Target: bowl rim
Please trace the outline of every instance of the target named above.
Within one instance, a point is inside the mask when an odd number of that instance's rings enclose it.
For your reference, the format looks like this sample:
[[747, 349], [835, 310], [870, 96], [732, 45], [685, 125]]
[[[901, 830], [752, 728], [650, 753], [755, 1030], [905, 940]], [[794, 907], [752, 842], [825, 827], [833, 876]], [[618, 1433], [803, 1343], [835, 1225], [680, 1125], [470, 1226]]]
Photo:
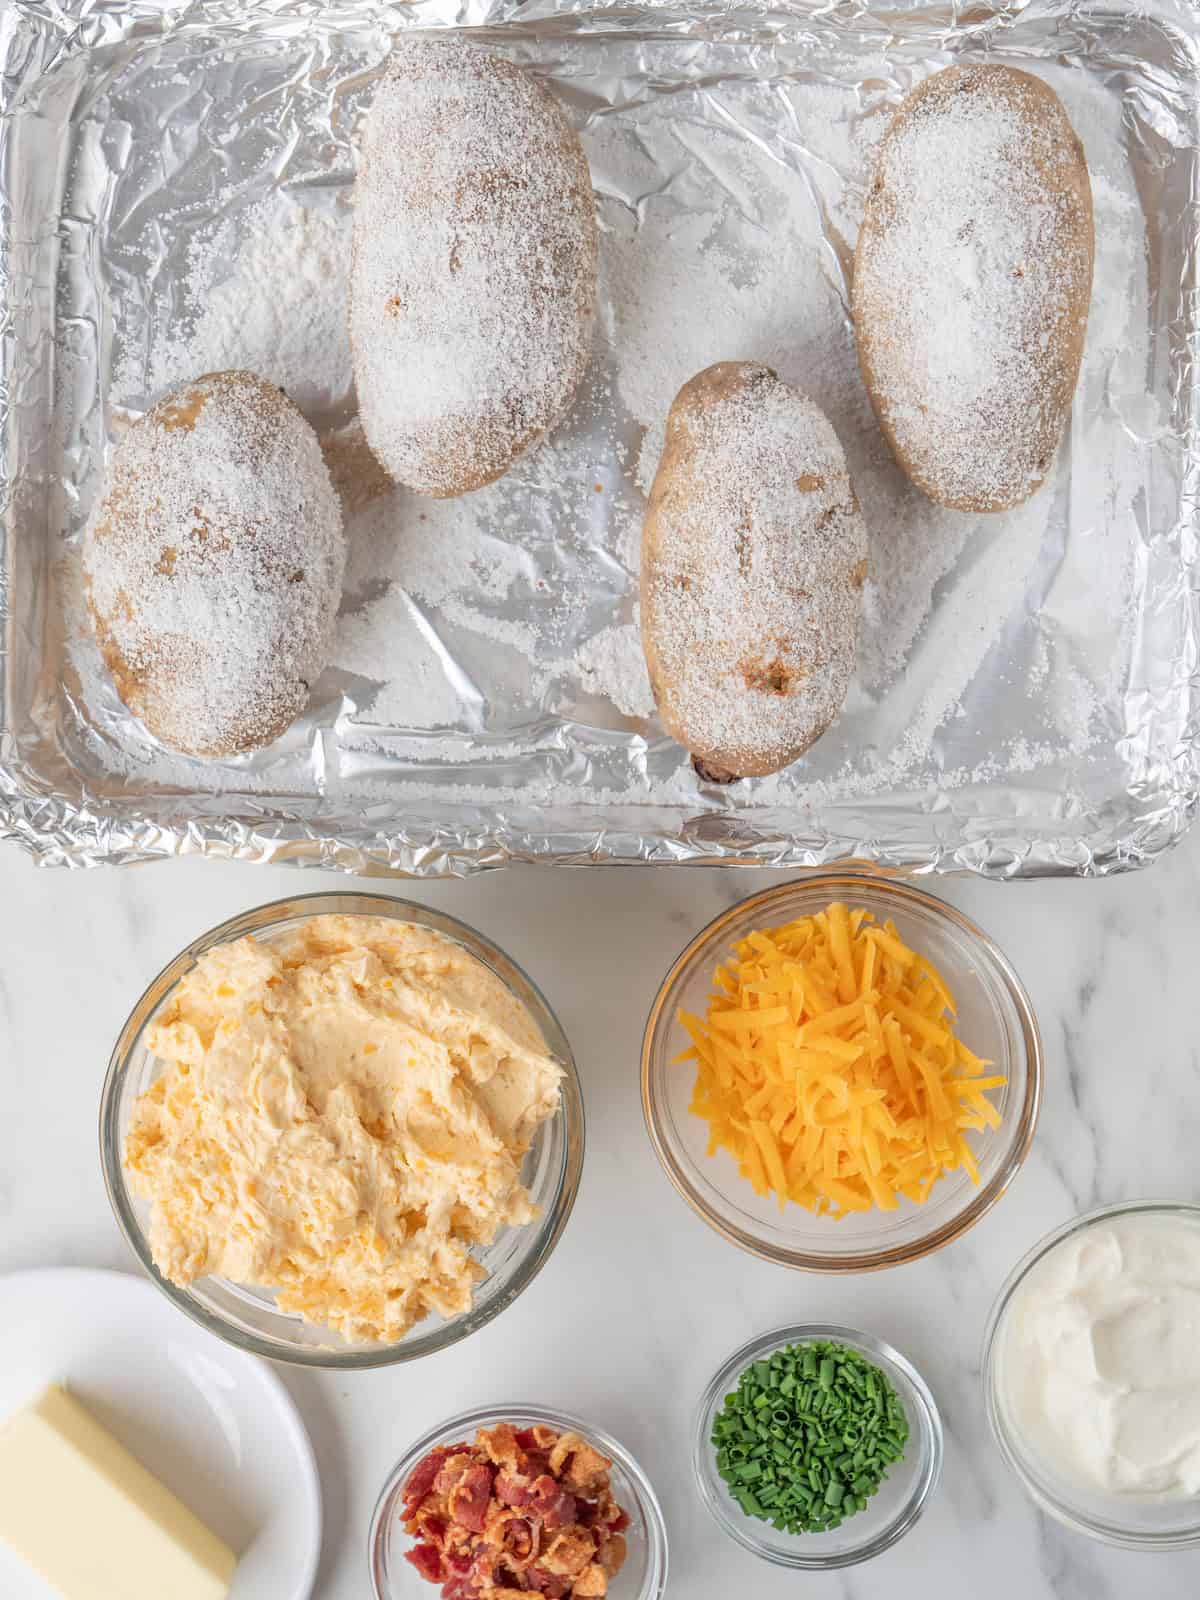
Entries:
[[456, 1414], [429, 1428], [413, 1442], [388, 1472], [373, 1509], [367, 1533], [368, 1567], [374, 1600], [394, 1600], [394, 1592], [384, 1586], [381, 1554], [392, 1505], [399, 1489], [421, 1457], [449, 1433], [475, 1431], [479, 1426], [527, 1417], [558, 1429], [576, 1431], [607, 1454], [634, 1484], [643, 1508], [646, 1537], [651, 1559], [651, 1569], [636, 1600], [660, 1600], [666, 1593], [669, 1563], [669, 1542], [664, 1514], [651, 1481], [635, 1457], [609, 1432], [572, 1413], [538, 1403], [513, 1402], [476, 1407]]
[[[916, 1261], [957, 1239], [988, 1213], [1009, 1188], [1026, 1159], [1036, 1131], [1043, 1092], [1044, 1056], [1041, 1034], [1031, 1000], [1012, 964], [986, 932], [956, 907], [908, 883], [870, 869], [853, 867], [832, 872], [816, 872], [751, 893], [712, 919], [695, 934], [671, 964], [656, 993], [642, 1034], [641, 1073], [643, 1115], [649, 1137], [664, 1173], [694, 1213], [722, 1237], [760, 1259], [799, 1270], [834, 1275], [876, 1271]], [[957, 1215], [909, 1243], [855, 1251], [834, 1257], [810, 1250], [774, 1245], [713, 1213], [669, 1149], [660, 1125], [659, 1108], [652, 1084], [652, 1057], [669, 996], [682, 970], [703, 947], [716, 941], [731, 922], [751, 911], [766, 911], [799, 890], [831, 894], [866, 887], [905, 906], [932, 914], [974, 943], [993, 968], [1015, 1009], [1025, 1053], [1026, 1083], [1011, 1146], [1002, 1166]]]
[[[190, 941], [147, 985], [124, 1022], [110, 1056], [101, 1092], [99, 1115], [100, 1159], [106, 1193], [125, 1242], [153, 1283], [189, 1318], [228, 1343], [275, 1362], [329, 1370], [364, 1370], [402, 1364], [448, 1348], [490, 1323], [528, 1287], [551, 1256], [572, 1214], [582, 1174], [586, 1137], [586, 1121], [582, 1088], [572, 1049], [556, 1014], [538, 985], [500, 946], [460, 918], [407, 899], [357, 890], [331, 890], [278, 898], [227, 918]], [[511, 990], [514, 978], [540, 1009], [534, 1019], [546, 1035], [547, 1047], [564, 1071], [558, 1116], [563, 1120], [563, 1153], [554, 1193], [541, 1218], [530, 1225], [533, 1244], [527, 1257], [519, 1262], [507, 1290], [488, 1305], [438, 1323], [430, 1333], [392, 1345], [364, 1349], [292, 1345], [237, 1327], [160, 1273], [133, 1207], [124, 1174], [119, 1120], [121, 1091], [134, 1048], [151, 1018], [176, 985], [208, 950], [250, 934], [263, 934], [289, 921], [325, 914], [379, 916], [396, 922], [414, 922], [446, 936], [483, 961]]]
[[[867, 1561], [895, 1545], [920, 1519], [940, 1480], [944, 1451], [944, 1431], [939, 1409], [929, 1386], [912, 1362], [886, 1340], [865, 1330], [835, 1323], [807, 1322], [781, 1326], [747, 1341], [725, 1360], [704, 1389], [693, 1424], [693, 1470], [702, 1500], [722, 1532], [744, 1548], [770, 1563], [794, 1570], [830, 1571]], [[843, 1551], [806, 1554], [801, 1550], [786, 1552], [769, 1547], [751, 1517], [739, 1522], [731, 1516], [715, 1492], [708, 1466], [713, 1453], [707, 1425], [709, 1412], [750, 1363], [780, 1346], [821, 1339], [845, 1344], [884, 1368], [898, 1371], [912, 1388], [918, 1403], [916, 1418], [910, 1420], [921, 1442], [922, 1463], [914, 1490], [881, 1533]]]
[[1200, 1546], [1200, 1510], [1191, 1528], [1162, 1531], [1134, 1530], [1108, 1517], [1091, 1518], [1064, 1503], [1035, 1476], [1015, 1439], [1014, 1431], [1006, 1426], [999, 1406], [998, 1339], [1007, 1312], [1030, 1271], [1065, 1240], [1113, 1218], [1132, 1215], [1184, 1216], [1200, 1226], [1200, 1203], [1156, 1197], [1106, 1203], [1077, 1214], [1041, 1237], [1023, 1254], [1005, 1278], [989, 1312], [982, 1337], [980, 1367], [984, 1403], [991, 1434], [1004, 1461], [1035, 1505], [1065, 1528], [1107, 1545], [1135, 1551], [1168, 1552]]

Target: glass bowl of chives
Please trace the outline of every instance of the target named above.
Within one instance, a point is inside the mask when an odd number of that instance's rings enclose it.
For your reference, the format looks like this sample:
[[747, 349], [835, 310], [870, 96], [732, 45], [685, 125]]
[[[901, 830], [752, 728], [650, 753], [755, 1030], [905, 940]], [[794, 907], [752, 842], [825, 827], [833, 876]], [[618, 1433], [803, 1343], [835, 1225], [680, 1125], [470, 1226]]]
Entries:
[[871, 1334], [841, 1326], [813, 1323], [782, 1327], [752, 1340], [732, 1354], [708, 1384], [697, 1415], [694, 1440], [694, 1468], [702, 1498], [722, 1530], [743, 1547], [774, 1564], [795, 1569], [830, 1570], [867, 1560], [894, 1545], [919, 1519], [939, 1479], [944, 1437], [935, 1401], [923, 1379], [902, 1354]]

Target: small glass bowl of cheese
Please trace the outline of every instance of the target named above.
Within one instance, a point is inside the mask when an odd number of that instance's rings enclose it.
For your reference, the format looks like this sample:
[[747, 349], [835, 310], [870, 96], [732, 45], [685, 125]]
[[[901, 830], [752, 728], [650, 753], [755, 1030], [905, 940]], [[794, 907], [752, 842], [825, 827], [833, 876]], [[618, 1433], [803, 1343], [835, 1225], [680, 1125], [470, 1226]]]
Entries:
[[[1031, 1003], [1012, 965], [982, 930], [956, 909], [906, 882], [850, 867], [770, 888], [734, 905], [697, 934], [671, 966], [650, 1011], [642, 1049], [643, 1108], [651, 1142], [672, 1184], [697, 1214], [727, 1240], [768, 1261], [808, 1271], [855, 1273], [903, 1264], [939, 1249], [966, 1231], [996, 1203], [1017, 1174], [1032, 1143], [1042, 1094], [1042, 1046]], [[925, 1055], [950, 1057], [942, 1031], [950, 1025], [986, 1092], [988, 1127], [959, 1112], [954, 1102], [941, 1096], [952, 1138], [964, 1140], [968, 1154], [934, 1181], [922, 1200], [902, 1192], [903, 1170], [883, 1168], [884, 1187], [875, 1182], [882, 1114], [858, 1109], [873, 1098], [883, 1098], [891, 1129], [914, 1118], [910, 1102], [877, 1088], [859, 1048], [864, 1029], [855, 1019], [840, 1027], [793, 1027], [793, 1018], [811, 1016], [810, 1004], [780, 993], [809, 980], [767, 954], [763, 984], [748, 981], [734, 1003], [772, 1008], [762, 1028], [731, 1017], [716, 1049], [716, 1067], [740, 1099], [718, 1096], [742, 1130], [757, 1122], [757, 1148], [736, 1157], [737, 1135], [716, 1137], [712, 1119], [696, 1112], [697, 1061], [686, 1057], [695, 1044], [695, 1019], [706, 1020], [717, 969], [737, 960], [736, 948], [751, 936], [823, 914], [834, 904], [845, 907], [852, 932], [857, 910], [869, 913], [881, 935], [879, 973], [891, 972], [909, 953], [929, 963], [957, 1009], [952, 1018], [935, 999], [922, 1020], [896, 1007], [899, 1023], [872, 1000], [869, 1021], [881, 1051], [898, 1027], [919, 1110], [930, 1103], [920, 1069], [921, 1028], [933, 1042]], [[873, 1160], [871, 1192], [884, 1200], [865, 1209], [813, 1210], [812, 1167], [836, 1193], [846, 1170], [860, 1170]], [[850, 989], [868, 997], [887, 985], [852, 964], [846, 968]], [[826, 975], [817, 978], [819, 1001], [835, 1022], [843, 1000]], [[819, 1104], [810, 1099], [808, 1085], [824, 1073], [830, 1092]], [[773, 1014], [786, 1039], [782, 1052], [769, 1036]], [[963, 1092], [963, 1111], [978, 1105], [956, 1081], [949, 1093]], [[827, 1058], [829, 1037], [842, 1060]], [[787, 1179], [784, 1202], [779, 1201], [779, 1177]]]
[[[181, 1310], [226, 1341], [267, 1358], [318, 1367], [358, 1370], [405, 1362], [442, 1350], [480, 1329], [512, 1303], [544, 1266], [568, 1222], [580, 1180], [584, 1149], [584, 1112], [580, 1085], [569, 1043], [546, 999], [520, 967], [497, 946], [460, 920], [415, 903], [383, 895], [332, 892], [280, 900], [231, 919], [194, 940], [154, 979], [133, 1010], [114, 1048], [102, 1094], [100, 1129], [102, 1162], [109, 1198], [125, 1237], [152, 1281]], [[270, 1287], [213, 1274], [179, 1284], [158, 1269], [150, 1243], [152, 1203], [135, 1191], [127, 1164], [128, 1139], [138, 1102], [163, 1074], [165, 1064], [149, 1048], [152, 1030], [202, 956], [246, 938], [273, 944], [318, 917], [379, 919], [414, 926], [455, 945], [486, 970], [534, 1028], [562, 1072], [558, 1108], [535, 1128], [519, 1174], [534, 1209], [533, 1221], [501, 1226], [491, 1242], [472, 1245], [469, 1252], [484, 1274], [473, 1287], [469, 1309], [446, 1316], [428, 1313], [395, 1342], [352, 1338], [280, 1305]], [[365, 1143], [356, 1128], [351, 1137]]]

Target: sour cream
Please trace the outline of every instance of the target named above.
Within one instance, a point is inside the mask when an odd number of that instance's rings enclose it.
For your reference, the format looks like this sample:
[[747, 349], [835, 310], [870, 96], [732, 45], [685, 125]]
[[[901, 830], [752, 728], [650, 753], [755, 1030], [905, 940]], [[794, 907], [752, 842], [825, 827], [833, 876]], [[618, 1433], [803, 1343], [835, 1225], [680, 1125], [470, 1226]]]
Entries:
[[998, 1353], [1000, 1395], [1011, 1420], [1025, 1438], [1076, 1484], [1113, 1495], [1171, 1499], [1200, 1494], [1200, 1223], [1182, 1216], [1131, 1214], [1099, 1222], [1062, 1241], [1029, 1271], [1007, 1310]]

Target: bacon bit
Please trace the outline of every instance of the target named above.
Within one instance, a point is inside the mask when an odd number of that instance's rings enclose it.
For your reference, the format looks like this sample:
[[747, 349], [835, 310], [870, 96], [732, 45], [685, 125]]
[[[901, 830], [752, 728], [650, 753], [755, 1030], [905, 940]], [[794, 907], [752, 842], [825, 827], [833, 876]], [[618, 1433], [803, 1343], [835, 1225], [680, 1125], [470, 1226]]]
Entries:
[[497, 1552], [487, 1547], [480, 1547], [473, 1553], [470, 1566], [470, 1573], [473, 1584], [478, 1588], [490, 1589], [497, 1581], [495, 1572]]
[[592, 1562], [576, 1579], [573, 1586], [572, 1594], [580, 1600], [590, 1600], [590, 1597], [604, 1597], [608, 1591], [608, 1575], [600, 1565]]
[[500, 1424], [493, 1430], [479, 1429], [478, 1442], [494, 1464], [517, 1471], [523, 1468], [522, 1456], [526, 1447], [522, 1445], [520, 1435], [508, 1424]]
[[575, 1522], [575, 1500], [570, 1491], [562, 1488], [549, 1473], [534, 1480], [532, 1497], [532, 1514], [538, 1517], [549, 1531], [566, 1527]]
[[433, 1484], [434, 1492], [448, 1497], [458, 1483], [474, 1465], [474, 1459], [467, 1447], [456, 1447], [454, 1453], [448, 1455], [438, 1471]]
[[448, 1527], [445, 1517], [439, 1513], [420, 1510], [413, 1519], [416, 1525], [414, 1531], [419, 1532], [425, 1541], [441, 1548], [445, 1543]]
[[576, 1432], [567, 1432], [560, 1435], [551, 1452], [550, 1461], [552, 1470], [557, 1473], [563, 1472], [569, 1463], [569, 1459], [583, 1441]]
[[609, 1489], [604, 1487], [601, 1491], [597, 1502], [598, 1520], [608, 1527], [618, 1514], [619, 1509]]
[[533, 1567], [527, 1572], [526, 1576], [532, 1590], [546, 1596], [548, 1600], [561, 1600], [570, 1590], [569, 1580], [550, 1574], [540, 1567]]
[[467, 1529], [456, 1523], [451, 1523], [448, 1528], [443, 1547], [448, 1550], [464, 1550], [469, 1553], [474, 1544], [475, 1536]]
[[595, 1541], [587, 1530], [576, 1526], [567, 1529], [554, 1539], [542, 1557], [541, 1563], [549, 1572], [573, 1577], [579, 1573], [592, 1561], [595, 1551]]
[[612, 1462], [576, 1433], [563, 1434], [551, 1453], [550, 1462], [551, 1471], [562, 1478], [572, 1490], [586, 1493], [605, 1481]]
[[531, 1524], [525, 1519], [513, 1516], [507, 1520], [502, 1533], [503, 1546], [509, 1557], [515, 1561], [527, 1563], [535, 1553], [535, 1531]]
[[527, 1565], [537, 1557], [541, 1542], [541, 1526], [494, 1500], [488, 1512], [484, 1530], [484, 1539], [487, 1544], [504, 1551], [509, 1559], [517, 1566]]
[[494, 1475], [490, 1466], [480, 1464], [469, 1467], [450, 1494], [448, 1500], [448, 1507], [451, 1518], [474, 1533], [482, 1533], [488, 1506], [491, 1501]]
[[609, 1577], [615, 1576], [624, 1564], [627, 1556], [627, 1542], [621, 1533], [614, 1533], [601, 1541], [597, 1554], [597, 1561]]
[[444, 1573], [442, 1557], [440, 1552], [435, 1546], [427, 1544], [419, 1544], [405, 1552], [405, 1557], [417, 1570], [424, 1579], [431, 1582], [441, 1582]]
[[[433, 1485], [443, 1462], [452, 1451], [447, 1448], [439, 1447], [430, 1452], [413, 1470], [404, 1488], [404, 1497], [407, 1502], [418, 1503], [426, 1497]], [[455, 1449], [463, 1448], [456, 1445]]]
[[503, 1471], [497, 1474], [494, 1487], [497, 1497], [506, 1504], [518, 1508], [528, 1506], [533, 1498], [533, 1487], [531, 1482], [520, 1475], [511, 1474]]
[[474, 1592], [488, 1600], [495, 1600], [511, 1591], [520, 1594], [527, 1593], [519, 1573], [515, 1571], [502, 1552], [482, 1548], [476, 1553], [472, 1567], [470, 1580], [474, 1587]]

